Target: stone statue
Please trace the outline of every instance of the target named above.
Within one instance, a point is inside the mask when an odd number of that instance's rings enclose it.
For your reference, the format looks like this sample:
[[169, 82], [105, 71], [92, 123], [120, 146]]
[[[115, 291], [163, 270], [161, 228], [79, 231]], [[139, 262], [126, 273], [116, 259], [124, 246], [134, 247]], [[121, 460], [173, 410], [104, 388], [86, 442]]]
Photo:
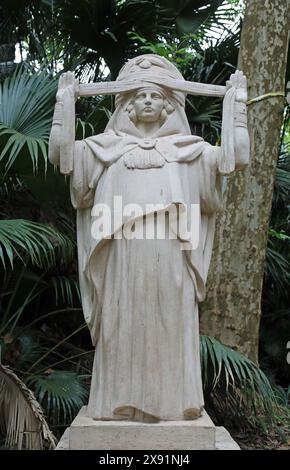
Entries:
[[[88, 415], [96, 420], [127, 420], [149, 422], [164, 420], [190, 420], [201, 416], [204, 405], [202, 387], [199, 346], [198, 303], [205, 299], [205, 286], [212, 250], [216, 213], [221, 207], [221, 176], [246, 167], [249, 159], [249, 141], [246, 117], [246, 78], [238, 70], [223, 87], [185, 81], [175, 66], [164, 58], [149, 54], [130, 59], [121, 70], [116, 81], [81, 86], [70, 72], [63, 74], [60, 79], [50, 141], [49, 156], [52, 163], [59, 166], [62, 173], [71, 175], [71, 200], [77, 211], [77, 228], [79, 275], [84, 315], [90, 331], [95, 351]], [[184, 108], [186, 93], [223, 97], [222, 146], [212, 146], [200, 137], [191, 134]], [[78, 141], [74, 138], [74, 108], [77, 95], [115, 94], [116, 109], [109, 121], [104, 133]], [[103, 223], [106, 227], [95, 236], [94, 227], [100, 227], [100, 207], [109, 208], [115, 223]], [[185, 236], [178, 223], [186, 213]], [[191, 235], [193, 227], [199, 237], [195, 247]], [[123, 210], [116, 210], [116, 198], [121, 198]], [[163, 237], [155, 236], [159, 229], [165, 233]], [[190, 211], [192, 205], [199, 210]]]

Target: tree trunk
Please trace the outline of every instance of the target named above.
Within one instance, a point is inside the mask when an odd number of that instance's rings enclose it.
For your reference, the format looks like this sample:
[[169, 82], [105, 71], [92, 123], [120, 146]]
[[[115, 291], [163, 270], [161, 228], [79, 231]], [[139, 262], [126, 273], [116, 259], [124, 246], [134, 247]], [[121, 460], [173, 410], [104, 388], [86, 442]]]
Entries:
[[[262, 100], [248, 105], [248, 123], [251, 145], [251, 163], [245, 172], [239, 172], [228, 178], [224, 201], [225, 210], [220, 216], [217, 223], [214, 252], [207, 287], [207, 299], [201, 306], [201, 332], [215, 337], [225, 344], [245, 354], [257, 363], [258, 357], [259, 325], [261, 313], [261, 298], [268, 227], [270, 214], [276, 165], [279, 150], [280, 134], [285, 99], [281, 96], [270, 96]], [[239, 68], [247, 75], [249, 99], [271, 92], [284, 92], [289, 25], [288, 20], [290, 0], [247, 0], [242, 33]]]

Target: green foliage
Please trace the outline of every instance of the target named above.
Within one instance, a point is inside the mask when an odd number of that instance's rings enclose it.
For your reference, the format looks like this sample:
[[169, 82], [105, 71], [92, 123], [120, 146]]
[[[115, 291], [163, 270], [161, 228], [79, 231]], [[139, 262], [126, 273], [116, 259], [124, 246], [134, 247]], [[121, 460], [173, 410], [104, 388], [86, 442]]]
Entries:
[[85, 72], [90, 79], [95, 81], [103, 75], [103, 61], [109, 67], [112, 77], [116, 76], [126, 58], [136, 56], [139, 51], [134, 41], [128, 36], [128, 32], [133, 31], [152, 42], [157, 42], [162, 38], [166, 40], [170, 38], [178, 39], [185, 34], [191, 34], [195, 39], [195, 45], [221, 34], [226, 28], [227, 22], [237, 17], [241, 10], [239, 2], [216, 0], [212, 2], [191, 0], [84, 0], [80, 2], [73, 0], [47, 0], [35, 3], [31, 0], [25, 0], [20, 10], [15, 2], [5, 1], [1, 7], [3, 16], [2, 29], [13, 38], [13, 34], [28, 44], [29, 62], [38, 68], [37, 62], [41, 60], [47, 71], [57, 71], [58, 64], [62, 63], [65, 70], [77, 68], [80, 76]]
[[246, 357], [220, 343], [211, 337], [201, 336], [201, 359], [205, 402], [206, 408], [215, 424], [226, 426], [234, 435], [238, 434], [239, 438], [248, 434], [261, 436], [265, 445], [270, 436], [278, 442], [287, 442], [287, 433], [290, 434], [289, 422], [290, 418], [289, 403], [289, 388], [288, 391], [271, 383], [263, 371]]
[[[270, 237], [271, 237], [268, 241], [268, 245], [266, 255], [266, 276], [271, 279], [274, 284], [277, 294], [280, 295], [284, 293], [285, 286], [288, 286], [290, 283], [290, 264], [286, 257], [281, 253], [275, 247], [275, 243], [272, 238], [273, 236], [273, 228], [270, 232]], [[279, 236], [275, 235], [274, 238], [281, 240], [289, 240], [289, 237], [282, 232], [276, 232]]]
[[65, 304], [69, 306], [73, 306], [75, 293], [80, 302], [81, 299], [79, 286], [77, 281], [68, 277], [59, 275], [57, 276], [53, 276], [49, 279], [54, 289], [55, 295], [55, 305]]
[[[216, 394], [221, 400], [223, 394], [226, 402], [228, 400], [230, 405], [230, 409], [234, 414], [234, 409], [242, 408], [245, 405], [253, 407], [252, 414], [257, 404], [267, 412], [272, 410], [273, 404], [275, 404], [275, 395], [269, 382], [265, 374], [250, 360], [246, 357], [230, 348], [225, 346], [213, 338], [206, 336], [201, 336], [201, 360], [202, 364], [204, 388], [207, 394]], [[249, 403], [249, 395], [252, 399]]]
[[[56, 89], [56, 81], [44, 74], [29, 74], [28, 70], [20, 67], [11, 77], [7, 77], [0, 85], [0, 145], [1, 149], [0, 158], [0, 162], [5, 165], [6, 172], [15, 166], [17, 158], [22, 161], [17, 161], [18, 168], [23, 171], [27, 171], [27, 166], [32, 163], [33, 173], [37, 171], [41, 157], [45, 170], [47, 165], [47, 144], [51, 125]], [[29, 163], [27, 160], [27, 155], [29, 158]]]
[[82, 379], [77, 373], [69, 371], [55, 370], [48, 370], [46, 374], [37, 375], [37, 374], [31, 376], [27, 381], [30, 387], [32, 385], [39, 403], [43, 405], [48, 415], [53, 415], [54, 418], [58, 423], [61, 419], [65, 422], [70, 422], [73, 418], [73, 417], [86, 402], [88, 397], [88, 388], [84, 386]]
[[112, 114], [113, 108], [113, 101], [112, 97], [108, 96], [102, 97], [95, 97], [90, 100], [84, 99], [78, 101], [77, 106], [77, 112], [84, 116], [84, 121], [80, 118], [77, 119], [76, 134], [76, 139], [82, 139], [91, 135], [95, 135], [103, 132]]
[[290, 218], [290, 146], [288, 142], [289, 129], [289, 105], [285, 111], [280, 154], [278, 159], [273, 199], [266, 259], [266, 266], [264, 279], [262, 303], [262, 317], [260, 329], [260, 361], [261, 365], [273, 382], [287, 389], [290, 382], [290, 365], [286, 362], [287, 350], [287, 342], [289, 341], [290, 321], [290, 230], [289, 222]]
[[3, 338], [0, 342], [2, 357], [6, 362], [13, 366], [13, 367], [17, 372], [27, 370], [29, 366], [35, 362], [45, 350], [44, 346], [40, 344], [39, 339], [36, 334], [36, 332], [32, 330], [22, 333], [16, 330], [15, 335], [7, 334], [2, 337]]
[[[239, 27], [228, 30], [228, 20], [240, 16], [239, 0], [206, 2], [202, 0], [87, 0], [79, 2], [72, 0], [24, 0], [20, 9], [17, 1], [5, 0], [0, 6], [2, 16], [0, 36], [2, 41], [21, 42], [22, 50], [27, 53], [28, 69], [20, 68], [0, 84], [0, 172], [5, 175], [0, 187], [3, 204], [0, 225], [1, 322], [0, 327], [2, 357], [36, 393], [52, 424], [64, 425], [87, 399], [87, 388], [82, 376], [92, 370], [92, 351], [88, 351], [89, 337], [79, 337], [83, 330], [76, 267], [76, 255], [72, 256], [75, 239], [75, 228], [69, 200], [68, 184], [63, 177], [55, 174], [51, 165], [46, 168], [48, 140], [56, 88], [55, 76], [61, 70], [74, 70], [81, 81], [94, 81], [115, 78], [126, 59], [142, 53], [153, 52], [168, 58], [176, 64], [186, 79], [207, 83], [224, 84], [236, 67], [239, 45]], [[283, 132], [283, 142], [276, 175], [263, 296], [263, 317], [261, 325], [261, 364], [273, 383], [280, 382], [280, 387], [273, 387], [262, 372], [251, 361], [208, 337], [201, 337], [201, 353], [206, 404], [216, 422], [236, 424], [237, 428], [264, 424], [263, 415], [267, 416], [266, 425], [281, 413], [276, 405], [286, 408], [288, 402], [289, 366], [285, 359], [289, 328], [289, 191], [290, 187], [289, 172], [289, 111], [287, 107]], [[190, 97], [185, 105], [192, 131], [214, 144], [219, 140], [221, 121], [221, 100], [204, 97]], [[77, 134], [78, 139], [102, 132], [113, 110], [113, 100], [109, 97], [77, 100]], [[47, 73], [32, 73], [41, 69]]]
[[45, 269], [55, 265], [57, 257], [57, 250], [61, 250], [62, 255], [65, 262], [71, 260], [73, 255], [73, 244], [69, 238], [55, 229], [45, 225], [25, 220], [17, 219], [19, 220], [0, 220], [0, 258], [5, 270], [8, 258], [12, 269], [13, 267], [13, 261], [16, 255], [25, 265], [29, 261], [36, 265]]

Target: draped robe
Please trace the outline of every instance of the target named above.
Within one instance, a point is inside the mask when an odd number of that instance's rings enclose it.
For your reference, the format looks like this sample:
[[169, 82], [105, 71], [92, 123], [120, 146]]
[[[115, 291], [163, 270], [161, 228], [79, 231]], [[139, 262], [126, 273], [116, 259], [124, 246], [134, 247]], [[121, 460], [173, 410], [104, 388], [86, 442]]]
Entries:
[[[217, 169], [221, 153], [219, 147], [212, 146], [199, 137], [191, 136], [183, 108], [176, 103], [175, 111], [150, 139], [145, 139], [127, 116], [125, 105], [118, 107], [103, 134], [74, 142], [74, 169], [71, 179], [71, 200], [77, 211], [77, 224], [79, 275], [84, 314], [90, 330], [93, 343], [96, 347], [88, 412], [93, 419], [134, 419], [144, 421], [194, 419], [202, 414], [203, 400], [199, 347], [198, 304], [205, 296], [205, 286], [212, 248], [216, 213], [220, 208], [220, 181]], [[147, 203], [162, 205], [160, 211], [175, 207], [188, 209], [188, 224], [196, 222], [190, 220], [190, 204], [199, 204], [200, 227], [198, 248], [189, 250], [181, 250], [182, 239], [169, 237], [170, 227], [168, 223], [166, 239], [117, 239], [113, 235], [134, 221], [134, 216], [125, 215], [118, 227], [111, 230], [112, 237], [93, 238], [92, 233], [94, 218], [91, 208], [96, 204], [105, 204], [114, 211], [114, 196], [121, 196], [123, 204], [135, 203], [142, 208], [142, 216], [148, 215]], [[159, 221], [153, 215], [142, 219], [143, 223], [155, 226]]]

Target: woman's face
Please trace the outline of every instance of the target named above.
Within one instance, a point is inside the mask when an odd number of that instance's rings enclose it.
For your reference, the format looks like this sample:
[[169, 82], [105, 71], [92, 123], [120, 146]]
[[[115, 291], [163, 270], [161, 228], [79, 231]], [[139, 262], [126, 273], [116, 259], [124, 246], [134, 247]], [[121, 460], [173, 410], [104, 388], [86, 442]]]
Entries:
[[138, 121], [149, 122], [155, 122], [159, 120], [162, 110], [164, 106], [164, 99], [161, 93], [153, 89], [147, 89], [138, 91], [135, 96], [133, 105]]

